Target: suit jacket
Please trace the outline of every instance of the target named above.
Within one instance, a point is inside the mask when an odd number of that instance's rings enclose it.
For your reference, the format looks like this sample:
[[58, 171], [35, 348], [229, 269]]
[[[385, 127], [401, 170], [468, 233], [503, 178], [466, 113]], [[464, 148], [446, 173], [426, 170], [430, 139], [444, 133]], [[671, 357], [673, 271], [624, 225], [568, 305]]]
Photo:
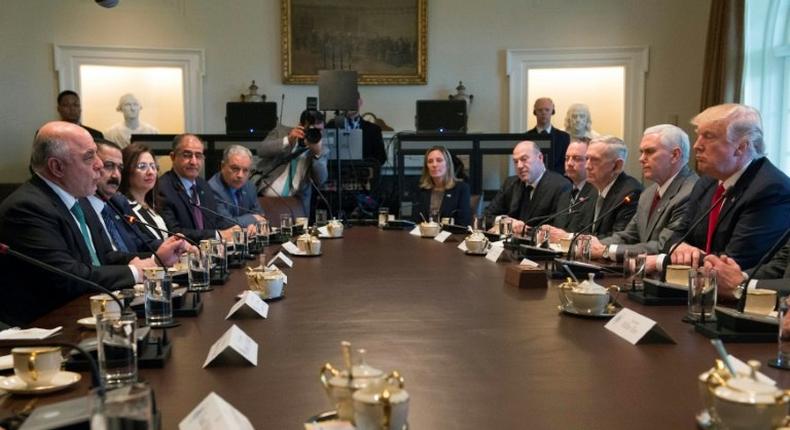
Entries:
[[766, 288], [778, 291], [783, 295], [790, 294], [790, 241], [788, 241], [778, 252], [753, 275], [753, 279], [758, 279], [757, 288]]
[[[598, 220], [593, 227], [592, 233], [600, 239], [607, 237], [616, 232], [624, 230], [636, 212], [638, 201], [638, 197], [642, 189], [641, 183], [632, 177], [623, 172], [615, 180], [606, 197], [603, 201], [599, 214], [602, 215], [623, 201], [628, 194], [635, 192], [637, 196], [630, 203], [621, 205], [618, 209]], [[592, 222], [594, 218], [595, 208], [597, 200], [601, 199], [601, 195], [596, 195], [596, 198], [587, 204], [583, 210], [586, 214], [587, 219]]]
[[[778, 169], [767, 158], [763, 157], [752, 161], [739, 179], [731, 188], [722, 206], [712, 239], [711, 253], [724, 254], [736, 260], [742, 269], [751, 269], [790, 225], [790, 178]], [[689, 209], [680, 229], [676, 232], [665, 248], [678, 241], [687, 230], [710, 206], [719, 181], [710, 177], [701, 177], [694, 186], [689, 198]], [[702, 250], [706, 247], [708, 220], [707, 215], [688, 236], [686, 242]]]
[[235, 205], [233, 197], [229, 188], [225, 183], [219, 171], [209, 179], [208, 183], [218, 203], [218, 212], [225, 216], [232, 218], [239, 224], [244, 227], [256, 223], [257, 221], [253, 213], [262, 215], [263, 211], [258, 201], [256, 189], [252, 182], [248, 181], [241, 187], [238, 193], [238, 205]]
[[500, 190], [484, 211], [485, 216], [506, 215], [524, 221], [532, 218], [550, 215], [556, 212], [558, 208], [559, 196], [565, 191], [571, 188], [571, 184], [569, 180], [557, 173], [546, 170], [533, 193], [529, 208], [523, 219], [520, 210], [521, 199], [525, 188], [524, 183], [516, 176], [508, 177]]
[[[577, 200], [585, 196], [588, 200], [578, 205], [572, 211], [565, 211], [556, 217], [554, 221], [550, 221], [547, 223], [554, 226], [569, 232], [576, 232], [586, 225], [591, 223], [593, 212], [584, 209], [593, 204], [597, 195], [597, 190], [589, 182], [585, 182], [578, 195]], [[571, 207], [571, 197], [572, 187], [560, 194], [558, 202], [558, 210]]]
[[699, 177], [685, 165], [670, 184], [658, 204], [654, 216], [650, 218], [650, 211], [653, 200], [658, 190], [658, 185], [654, 183], [643, 192], [640, 196], [635, 215], [631, 219], [623, 231], [615, 231], [611, 236], [600, 241], [603, 245], [618, 244], [617, 251], [618, 256], [623, 254], [627, 250], [632, 250], [639, 253], [658, 254], [665, 246], [685, 217], [689, 195]]
[[[566, 152], [570, 142], [570, 135], [566, 132], [557, 128], [552, 125], [551, 131], [549, 136], [552, 142], [551, 149], [551, 154], [552, 156], [551, 163], [547, 163], [547, 167], [552, 170], [561, 174], [565, 173], [564, 160]], [[526, 138], [530, 140], [534, 139], [539, 140], [545, 140], [546, 136], [539, 135], [536, 126], [535, 128], [528, 130]]]
[[[468, 184], [464, 182], [456, 182], [453, 188], [445, 191], [442, 200], [440, 208], [440, 217], [451, 217], [455, 219], [455, 224], [466, 226], [471, 224], [470, 188]], [[432, 190], [430, 189], [419, 188], [415, 193], [415, 205], [412, 210], [414, 221], [421, 221], [420, 213], [427, 217], [430, 211], [430, 201]]]
[[218, 211], [216, 200], [206, 181], [199, 177], [196, 180], [197, 189], [200, 205], [207, 209], [202, 211], [204, 223], [203, 229], [198, 229], [194, 219], [191, 201], [178, 176], [174, 171], [170, 170], [159, 178], [157, 207], [161, 208], [160, 213], [170, 231], [183, 234], [193, 241], [198, 242], [203, 239], [215, 238], [216, 231], [233, 227], [233, 223], [213, 213]]
[[[111, 217], [126, 245], [130, 253], [140, 254], [141, 258], [146, 258], [161, 245], [162, 241], [157, 238], [153, 238], [143, 230], [144, 226], [137, 224], [130, 224], [111, 208]], [[126, 215], [137, 216], [132, 210], [128, 200], [124, 195], [117, 193], [110, 198], [110, 202], [121, 214]], [[103, 237], [107, 237], [106, 232], [102, 231]], [[101, 228], [101, 224], [97, 224], [97, 228]], [[97, 222], [99, 216], [97, 214]]]
[[[122, 254], [104, 255], [97, 250], [97, 254], [103, 265], [96, 267], [92, 265], [89, 251], [78, 226], [69, 210], [53, 190], [39, 176], [35, 175], [0, 204], [0, 241], [9, 245], [12, 249], [112, 290], [130, 287], [136, 283], [130, 269], [125, 265], [132, 256]], [[12, 324], [26, 324], [73, 299], [92, 290], [81, 284], [43, 270], [10, 256], [2, 256], [0, 260], [0, 269], [3, 273], [2, 296], [0, 303], [0, 320]], [[91, 215], [95, 219], [95, 212], [83, 209], [89, 227]], [[97, 234], [93, 241], [101, 240], [101, 236]]]
[[[387, 161], [387, 155], [381, 129], [378, 125], [365, 120], [360, 116], [359, 127], [362, 131], [363, 153], [363, 159], [368, 160], [377, 160], [382, 165]], [[326, 128], [332, 129], [337, 128], [335, 118], [326, 123]], [[345, 122], [341, 116], [342, 123], [338, 125], [342, 130], [345, 126]]]
[[[279, 127], [270, 132], [264, 141], [259, 144], [257, 151], [260, 160], [256, 170], [258, 175], [274, 169], [269, 176], [258, 184], [258, 194], [263, 191], [277, 178], [284, 172], [289, 163], [283, 162], [292, 151], [293, 145], [283, 145], [283, 140], [290, 130], [283, 127]], [[324, 146], [321, 156], [317, 159], [308, 152], [305, 156], [308, 161], [307, 173], [309, 171], [310, 178], [304, 178], [299, 187], [292, 195], [300, 199], [305, 213], [310, 214], [310, 206], [312, 191], [310, 180], [319, 188], [328, 178], [327, 162], [328, 156], [328, 149]], [[254, 181], [258, 179], [250, 179]]]

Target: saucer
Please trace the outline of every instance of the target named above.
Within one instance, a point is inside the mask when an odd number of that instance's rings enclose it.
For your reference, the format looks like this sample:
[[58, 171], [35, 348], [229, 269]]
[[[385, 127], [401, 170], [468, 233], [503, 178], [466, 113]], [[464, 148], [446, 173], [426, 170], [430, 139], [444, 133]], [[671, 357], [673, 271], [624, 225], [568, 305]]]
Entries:
[[566, 314], [582, 317], [589, 318], [600, 319], [604, 319], [614, 317], [621, 308], [617, 307], [615, 312], [606, 312], [599, 314], [595, 314], [583, 311], [578, 310], [570, 304], [566, 305], [567, 306], [558, 305], [558, 310]]
[[322, 255], [322, 253], [314, 254], [309, 254], [303, 253], [305, 254], [299, 253], [294, 253], [289, 255], [296, 257], [303, 257], [307, 258], [312, 257], [318, 257]]
[[477, 256], [483, 256], [487, 255], [487, 251], [478, 252], [474, 252], [469, 250], [466, 250], [465, 253], [466, 255]]
[[81, 375], [75, 372], [61, 371], [53, 377], [50, 385], [35, 387], [30, 387], [15, 375], [6, 378], [0, 379], [0, 389], [1, 389], [13, 394], [40, 394], [52, 392], [67, 388], [81, 380]]
[[[285, 298], [285, 292], [284, 289], [281, 295], [272, 297], [264, 296], [259, 292], [255, 291], [262, 300], [266, 302], [273, 302], [281, 300]], [[241, 293], [236, 296], [236, 299], [241, 299], [243, 294], [244, 293]], [[248, 291], [252, 291], [254, 290], [250, 290]]]
[[90, 329], [95, 329], [96, 327], [96, 318], [92, 316], [91, 317], [87, 317], [77, 320], [77, 324], [81, 326], [82, 327]]

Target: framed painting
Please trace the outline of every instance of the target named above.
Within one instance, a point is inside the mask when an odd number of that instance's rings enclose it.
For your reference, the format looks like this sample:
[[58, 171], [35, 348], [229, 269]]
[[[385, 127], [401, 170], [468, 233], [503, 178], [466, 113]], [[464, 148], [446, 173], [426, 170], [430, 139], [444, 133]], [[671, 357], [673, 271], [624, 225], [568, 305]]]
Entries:
[[352, 0], [281, 0], [281, 38], [283, 83], [288, 84], [316, 84], [319, 70], [356, 70], [359, 75], [359, 83], [370, 85], [410, 85], [427, 83], [427, 0], [367, 0], [363, 2]]

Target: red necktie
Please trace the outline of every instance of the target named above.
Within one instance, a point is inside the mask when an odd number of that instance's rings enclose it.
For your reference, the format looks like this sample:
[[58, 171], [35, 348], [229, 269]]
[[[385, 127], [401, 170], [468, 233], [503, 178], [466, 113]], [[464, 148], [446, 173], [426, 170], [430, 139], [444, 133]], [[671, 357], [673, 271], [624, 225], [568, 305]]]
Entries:
[[661, 196], [659, 195], [658, 191], [656, 191], [650, 208], [648, 220], [652, 219], [653, 215], [655, 212], [658, 205], [661, 200]]
[[717, 204], [711, 211], [709, 215], [707, 235], [706, 246], [705, 253], [710, 254], [713, 236], [720, 212], [723, 205], [723, 200], [719, 201], [725, 190], [722, 184], [719, 184], [713, 196], [711, 204]]

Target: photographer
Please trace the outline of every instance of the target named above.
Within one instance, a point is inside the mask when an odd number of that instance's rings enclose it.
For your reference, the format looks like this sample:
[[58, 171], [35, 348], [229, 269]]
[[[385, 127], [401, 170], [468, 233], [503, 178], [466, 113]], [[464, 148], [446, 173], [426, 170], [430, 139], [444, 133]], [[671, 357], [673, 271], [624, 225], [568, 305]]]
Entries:
[[301, 199], [306, 214], [310, 214], [310, 201], [312, 188], [310, 184], [311, 179], [318, 188], [328, 179], [327, 164], [327, 154], [322, 144], [322, 136], [324, 125], [324, 117], [322, 113], [316, 110], [309, 109], [302, 112], [300, 116], [299, 125], [288, 132], [287, 136], [281, 136], [281, 132], [277, 129], [273, 130], [258, 147], [257, 154], [260, 158], [257, 171], [263, 173], [273, 171], [259, 183], [259, 194], [270, 197], [287, 197], [292, 196]]

